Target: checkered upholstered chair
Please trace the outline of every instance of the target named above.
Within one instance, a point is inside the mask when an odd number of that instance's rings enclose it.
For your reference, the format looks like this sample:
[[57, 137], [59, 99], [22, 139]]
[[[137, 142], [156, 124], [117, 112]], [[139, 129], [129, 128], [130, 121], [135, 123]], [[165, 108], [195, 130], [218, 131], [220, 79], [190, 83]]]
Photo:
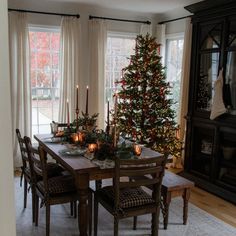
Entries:
[[[33, 173], [33, 189], [35, 189], [35, 225], [38, 226], [38, 218], [39, 200], [40, 197], [41, 201], [41, 207], [44, 206], [46, 207], [46, 235], [49, 236], [50, 234], [50, 206], [53, 205], [68, 203], [74, 203], [74, 206], [76, 206], [76, 201], [80, 198], [76, 189], [73, 176], [69, 175], [63, 175], [49, 178], [49, 174], [47, 166], [47, 161], [42, 154], [43, 150], [39, 147], [39, 155], [40, 159], [35, 157], [32, 151], [32, 146], [31, 141], [29, 137], [24, 137], [29, 158], [30, 167]], [[39, 181], [36, 181], [37, 176], [41, 176], [43, 178]], [[92, 206], [92, 198], [90, 195], [90, 201], [89, 206]], [[89, 225], [91, 230], [91, 221]]]
[[[22, 179], [24, 182], [24, 208], [26, 208], [27, 204], [27, 191], [29, 186], [31, 187], [32, 199], [32, 219], [34, 223], [34, 192], [32, 188], [32, 175], [29, 163], [29, 160], [25, 142], [24, 138], [22, 138], [21, 134], [19, 129], [16, 129], [16, 133], [18, 141], [20, 148], [21, 156], [22, 160], [21, 175], [21, 179], [20, 183], [22, 186]], [[50, 177], [61, 175], [61, 174], [64, 169], [55, 163], [50, 163], [50, 161], [47, 165], [47, 168], [50, 173]], [[32, 151], [33, 155], [38, 155], [38, 150], [36, 147], [32, 147]], [[40, 176], [37, 176], [37, 180], [42, 179]]]
[[[160, 193], [163, 175], [164, 175], [165, 166], [167, 155], [160, 156], [162, 157], [149, 158], [145, 158], [137, 160], [122, 160], [116, 157], [115, 164], [115, 175], [113, 179], [113, 186], [108, 186], [97, 189], [94, 194], [94, 236], [97, 236], [98, 212], [98, 205], [99, 203], [114, 216], [114, 236], [118, 236], [118, 227], [120, 219], [130, 217], [147, 214], [152, 214], [152, 235], [154, 236], [158, 235], [158, 229], [160, 205]], [[130, 182], [130, 177], [137, 176], [143, 176], [148, 174], [153, 177], [149, 179], [141, 179], [134, 182]], [[145, 191], [145, 186], [153, 186], [154, 192], [151, 194]]]

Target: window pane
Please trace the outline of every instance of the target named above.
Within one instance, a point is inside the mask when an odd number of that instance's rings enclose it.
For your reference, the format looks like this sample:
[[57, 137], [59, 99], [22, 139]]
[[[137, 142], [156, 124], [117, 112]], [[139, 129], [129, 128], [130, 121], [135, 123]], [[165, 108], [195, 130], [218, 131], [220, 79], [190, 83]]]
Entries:
[[[110, 108], [114, 107], [113, 106], [113, 95], [118, 88], [119, 90], [117, 83], [116, 85], [116, 81], [120, 80], [122, 74], [122, 69], [127, 66], [129, 62], [129, 58], [131, 54], [134, 54], [135, 42], [135, 35], [133, 36], [125, 34], [124, 35], [118, 34], [108, 34], [107, 42], [106, 61], [106, 67], [105, 76], [106, 74], [105, 83], [105, 94], [106, 102], [109, 98], [110, 104]], [[105, 110], [106, 108], [106, 104], [105, 104]]]
[[183, 36], [179, 38], [167, 39], [166, 58], [166, 67], [167, 71], [166, 76], [167, 80], [170, 84], [171, 88], [171, 93], [170, 98], [173, 99], [174, 104], [172, 105], [172, 109], [174, 109], [176, 113], [176, 118], [177, 120], [179, 109], [180, 90], [181, 72], [182, 66], [183, 46], [183, 41], [184, 43]]
[[33, 135], [39, 133], [50, 133], [50, 124], [53, 120], [57, 121], [58, 117], [59, 105], [59, 89], [60, 84], [59, 61], [59, 54], [60, 34], [57, 29], [44, 29], [35, 27], [31, 27], [29, 35], [30, 39], [31, 67], [32, 110], [32, 131]]
[[48, 32], [37, 32], [37, 49], [42, 50], [50, 50], [49, 45], [50, 47], [50, 33]]

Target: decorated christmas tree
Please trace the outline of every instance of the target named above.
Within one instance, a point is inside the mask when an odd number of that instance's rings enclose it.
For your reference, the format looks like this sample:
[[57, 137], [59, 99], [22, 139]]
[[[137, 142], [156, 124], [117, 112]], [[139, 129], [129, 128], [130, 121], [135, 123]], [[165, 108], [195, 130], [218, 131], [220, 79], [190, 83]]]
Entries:
[[121, 89], [118, 93], [117, 118], [116, 122], [120, 132], [125, 134], [137, 142], [143, 143], [157, 151], [162, 152], [167, 149], [172, 155], [177, 157], [180, 156], [181, 150], [181, 144], [176, 134], [177, 128], [176, 124], [174, 120], [175, 116], [175, 112], [171, 109], [172, 101], [170, 98], [170, 85], [166, 82], [165, 73], [165, 69], [162, 65], [160, 56], [158, 52], [160, 45], [156, 43], [156, 39], [148, 34], [146, 36], [138, 35], [136, 39], [135, 54], [130, 56], [130, 64], [122, 70], [122, 76], [121, 80], [117, 82], [121, 85]]

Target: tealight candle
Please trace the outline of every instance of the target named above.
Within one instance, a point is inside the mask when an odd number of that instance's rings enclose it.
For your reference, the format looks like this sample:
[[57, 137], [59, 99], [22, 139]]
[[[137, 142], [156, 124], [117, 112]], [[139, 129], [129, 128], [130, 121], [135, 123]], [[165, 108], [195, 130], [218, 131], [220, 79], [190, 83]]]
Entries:
[[77, 143], [79, 141], [79, 137], [78, 133], [73, 133], [71, 136], [73, 143]]
[[91, 153], [95, 152], [97, 148], [97, 144], [96, 143], [92, 143], [88, 145], [88, 149], [90, 153]]
[[142, 151], [142, 147], [140, 145], [136, 144], [135, 143], [133, 147], [134, 149], [134, 154], [138, 156], [140, 156]]

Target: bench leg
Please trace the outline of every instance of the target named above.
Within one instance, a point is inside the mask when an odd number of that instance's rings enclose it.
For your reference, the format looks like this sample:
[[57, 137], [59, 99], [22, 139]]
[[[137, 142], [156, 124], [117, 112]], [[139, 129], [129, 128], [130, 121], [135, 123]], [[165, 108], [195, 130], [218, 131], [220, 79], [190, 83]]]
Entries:
[[164, 229], [167, 229], [168, 221], [169, 207], [171, 200], [171, 194], [170, 192], [166, 192], [162, 194], [163, 198], [163, 206], [161, 208], [163, 216], [164, 222]]
[[185, 188], [183, 195], [182, 194], [184, 206], [183, 209], [183, 224], [185, 225], [187, 224], [188, 212], [188, 203], [190, 196], [190, 190], [188, 187], [186, 190]]

